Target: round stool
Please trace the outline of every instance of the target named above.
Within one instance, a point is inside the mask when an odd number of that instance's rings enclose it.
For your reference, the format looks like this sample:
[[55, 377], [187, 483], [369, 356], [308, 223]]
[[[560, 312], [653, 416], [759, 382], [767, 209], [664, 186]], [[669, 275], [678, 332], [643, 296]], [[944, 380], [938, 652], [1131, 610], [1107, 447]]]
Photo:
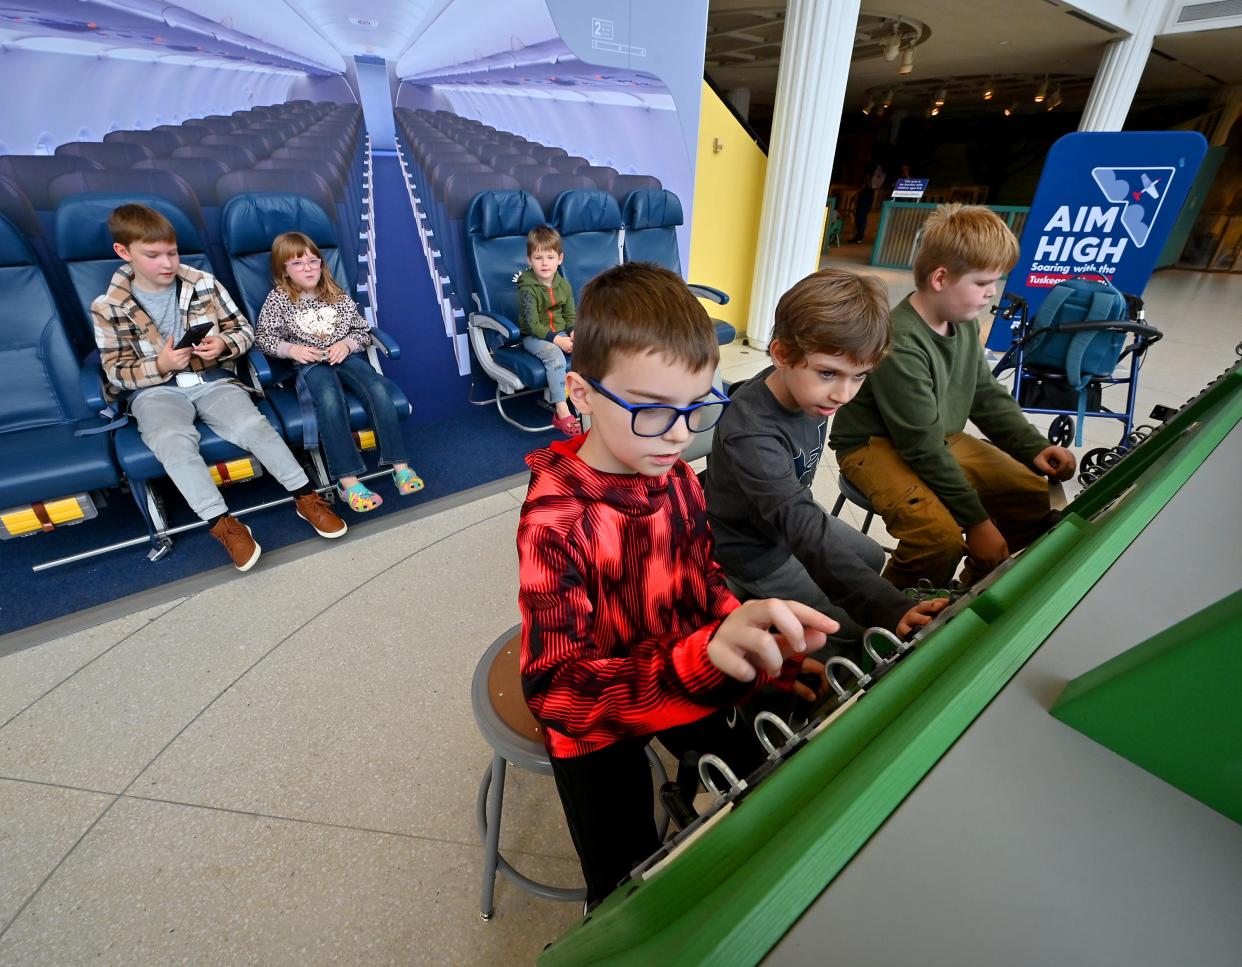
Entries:
[[861, 529], [862, 533], [866, 534], [875, 514], [874, 509], [865, 496], [843, 475], [838, 475], [838, 483], [840, 492], [831, 512], [832, 516], [839, 517], [842, 510], [847, 500], [864, 510], [866, 515]]
[[[522, 689], [520, 675], [521, 627], [517, 625], [500, 635], [481, 657], [473, 677], [471, 692], [473, 713], [482, 735], [494, 751], [493, 761], [483, 774], [476, 803], [476, 822], [485, 850], [480, 915], [484, 921], [492, 917], [496, 873], [501, 872], [520, 888], [544, 899], [582, 902], [586, 895], [585, 887], [555, 887], [535, 881], [516, 870], [500, 853], [499, 844], [504, 787], [507, 765], [512, 764], [536, 773], [551, 775], [552, 769], [544, 743], [544, 729], [529, 712]], [[658, 787], [667, 781], [667, 774], [656, 752], [649, 744], [646, 750]], [[660, 832], [661, 840], [667, 830], [668, 816], [662, 816]]]

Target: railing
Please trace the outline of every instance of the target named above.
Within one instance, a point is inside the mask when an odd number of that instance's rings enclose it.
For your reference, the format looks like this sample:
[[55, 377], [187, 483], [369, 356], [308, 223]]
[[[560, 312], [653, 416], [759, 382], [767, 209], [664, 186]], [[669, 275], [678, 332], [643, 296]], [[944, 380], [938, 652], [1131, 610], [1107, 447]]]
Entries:
[[[870, 261], [871, 266], [884, 268], [911, 269], [914, 254], [924, 223], [938, 205], [928, 202], [900, 202], [888, 200], [883, 204], [879, 226]], [[1020, 239], [1030, 207], [992, 205], [987, 207], [1005, 219], [1012, 232]]]

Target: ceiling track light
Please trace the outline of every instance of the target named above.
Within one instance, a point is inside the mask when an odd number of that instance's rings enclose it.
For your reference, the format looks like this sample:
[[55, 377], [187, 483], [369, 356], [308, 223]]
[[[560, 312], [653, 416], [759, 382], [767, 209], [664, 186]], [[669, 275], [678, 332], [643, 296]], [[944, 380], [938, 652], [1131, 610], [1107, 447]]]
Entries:
[[898, 72], [901, 75], [907, 75], [912, 72], [914, 63], [915, 50], [913, 46], [909, 46], [904, 50]]
[[1034, 95], [1034, 99], [1035, 103], [1043, 103], [1048, 95], [1048, 80], [1046, 75]]
[[874, 99], [869, 97], [862, 109], [862, 113], [865, 115], [870, 115], [874, 109], [875, 105]]
[[1063, 100], [1059, 84], [1053, 91], [1047, 102], [1047, 111], [1055, 110], [1054, 109], [1063, 103]]
[[943, 107], [947, 99], [947, 88], [941, 88], [934, 99], [934, 106], [938, 108]]
[[886, 110], [891, 107], [895, 94], [895, 88], [891, 86], [884, 92], [881, 104], [882, 108]]
[[993, 80], [990, 77], [985, 84], [982, 94], [983, 100], [988, 101], [992, 99], [995, 93]]
[[901, 50], [902, 37], [900, 28], [902, 23], [899, 18], [892, 26], [892, 34], [884, 45], [883, 56], [885, 60], [891, 62], [897, 59]]
[[1017, 100], [1015, 100], [1005, 107], [1003, 112], [1006, 117], [1012, 116], [1018, 109], [1019, 105]]

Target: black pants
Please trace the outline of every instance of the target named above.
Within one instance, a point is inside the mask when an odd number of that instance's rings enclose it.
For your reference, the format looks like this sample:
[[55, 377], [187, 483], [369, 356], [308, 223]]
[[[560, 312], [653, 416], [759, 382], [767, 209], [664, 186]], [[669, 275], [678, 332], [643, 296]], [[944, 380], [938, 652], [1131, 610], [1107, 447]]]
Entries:
[[875, 198], [875, 190], [869, 187], [861, 190], [857, 197], [855, 207], [855, 242], [860, 242], [864, 240], [866, 232], [869, 214]]
[[551, 758], [553, 772], [571, 835], [586, 879], [588, 905], [592, 907], [607, 896], [631, 870], [660, 846], [654, 819], [654, 792], [645, 747], [655, 737], [679, 760], [686, 752], [713, 753], [725, 760], [739, 777], [746, 777], [767, 756], [747, 724], [738, 716], [736, 727], [730, 729], [727, 712], [717, 712], [697, 722], [662, 731], [656, 735], [622, 740], [595, 752], [572, 758]]

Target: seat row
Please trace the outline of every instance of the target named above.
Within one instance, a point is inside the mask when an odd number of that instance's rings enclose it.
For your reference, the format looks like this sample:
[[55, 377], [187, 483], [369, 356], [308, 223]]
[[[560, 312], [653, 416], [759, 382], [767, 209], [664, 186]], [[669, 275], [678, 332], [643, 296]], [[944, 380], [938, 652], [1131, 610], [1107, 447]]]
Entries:
[[[129, 490], [147, 526], [153, 560], [171, 548], [168, 518], [162, 501], [164, 470], [131, 423], [107, 430], [100, 414], [106, 413], [97, 354], [81, 355], [74, 346], [39, 259], [21, 228], [0, 214], [0, 284], [7, 298], [0, 300], [0, 537], [11, 537], [93, 517], [98, 493], [123, 486]], [[284, 231], [299, 231], [312, 238], [322, 253], [325, 268], [340, 282], [344, 277], [344, 261], [333, 221], [315, 201], [292, 193], [237, 194], [224, 204], [221, 215], [222, 243], [237, 288], [238, 302], [249, 319], [255, 320], [272, 285], [269, 265], [271, 240]], [[82, 195], [62, 201], [57, 210], [57, 226], [76, 300], [83, 308], [104, 291], [119, 264], [106, 229], [106, 216], [118, 204], [133, 202], [148, 205], [165, 215], [175, 227], [183, 263], [215, 274], [223, 268], [207, 251], [203, 238], [186, 212], [160, 195], [116, 193]], [[289, 365], [251, 350], [242, 369], [264, 396], [258, 408], [303, 459], [312, 480], [324, 487], [329, 481], [321, 452], [301, 449], [303, 424]], [[199, 422], [200, 452], [222, 484], [252, 478], [262, 472], [255, 460]], [[351, 424], [366, 449], [370, 421], [360, 401], [346, 393]], [[388, 383], [399, 417], [408, 417], [411, 408], [401, 389]], [[382, 331], [373, 329], [376, 345], [389, 355], [397, 355], [396, 343]]]
[[621, 175], [613, 167], [592, 165], [587, 159], [569, 155], [563, 147], [544, 145], [447, 112], [396, 110], [397, 129], [404, 143], [408, 171], [418, 188], [420, 203], [441, 258], [443, 271], [457, 307], [468, 307], [469, 277], [464, 258], [465, 242], [463, 226], [469, 204], [480, 191], [521, 189], [531, 193], [548, 213], [557, 197], [568, 190], [602, 191], [613, 196], [619, 208], [633, 190], [662, 188], [659, 179], [645, 175]]
[[[365, 145], [357, 106], [298, 103], [225, 116], [209, 117], [149, 131], [114, 131], [101, 142], [75, 142], [60, 146], [52, 156], [0, 156], [0, 211], [19, 227], [40, 260], [61, 313], [70, 325], [74, 345], [85, 352], [93, 343], [57, 250], [73, 244], [57, 237], [56, 212], [63, 200], [86, 193], [140, 192], [162, 196], [184, 211], [201, 234], [213, 259], [222, 266], [219, 279], [237, 296], [229, 265], [222, 248], [220, 212], [224, 203], [236, 194], [263, 191], [292, 191], [310, 198], [332, 216], [341, 243], [347, 288], [367, 302], [373, 234], [364, 204]], [[232, 138], [252, 145], [207, 143], [203, 141]], [[368, 272], [359, 276], [359, 258]], [[259, 160], [251, 147], [267, 155]]]

